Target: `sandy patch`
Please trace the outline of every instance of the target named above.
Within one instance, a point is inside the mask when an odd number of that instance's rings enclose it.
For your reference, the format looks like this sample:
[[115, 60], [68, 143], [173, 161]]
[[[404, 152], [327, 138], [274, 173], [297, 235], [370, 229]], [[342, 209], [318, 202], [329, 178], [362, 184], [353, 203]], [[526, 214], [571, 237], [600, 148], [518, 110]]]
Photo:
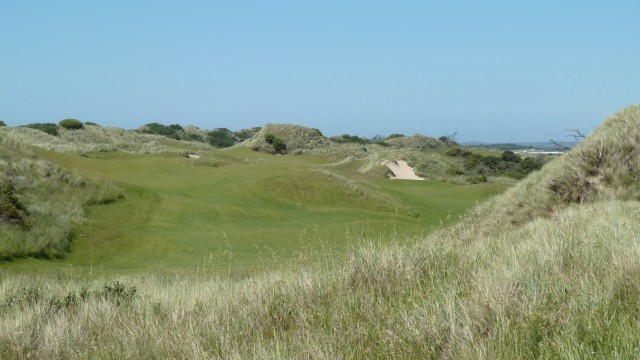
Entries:
[[197, 159], [198, 159], [202, 156], [195, 154], [189, 154], [188, 157], [190, 158]]
[[416, 175], [412, 167], [407, 164], [407, 162], [401, 159], [395, 159], [397, 160], [383, 161], [382, 165], [386, 166], [390, 169], [393, 174], [389, 177], [392, 179], [415, 180], [423, 180], [425, 179]]

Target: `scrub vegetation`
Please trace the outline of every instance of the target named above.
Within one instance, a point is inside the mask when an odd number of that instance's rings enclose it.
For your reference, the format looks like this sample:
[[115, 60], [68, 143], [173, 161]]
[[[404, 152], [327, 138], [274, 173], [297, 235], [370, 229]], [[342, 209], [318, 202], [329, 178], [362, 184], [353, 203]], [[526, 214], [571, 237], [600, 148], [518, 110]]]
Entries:
[[[353, 245], [346, 256], [322, 247], [301, 248], [289, 262], [275, 262], [269, 269], [252, 273], [214, 269], [215, 259], [195, 267], [137, 273], [123, 269], [112, 274], [95, 268], [60, 267], [55, 273], [35, 271], [44, 261], [30, 262], [30, 269], [7, 266], [0, 268], [0, 356], [10, 358], [324, 358], [451, 358], [635, 358], [640, 347], [640, 247], [638, 241], [640, 226], [640, 106], [632, 106], [608, 118], [595, 132], [566, 154], [551, 161], [501, 194], [480, 203], [464, 216], [460, 211], [436, 226], [430, 234], [405, 233], [394, 227], [385, 232], [347, 231], [341, 238]], [[357, 148], [335, 149], [331, 143], [317, 150], [327, 152], [322, 156], [272, 156], [240, 148], [207, 154], [226, 158], [226, 165], [219, 168], [192, 166], [197, 169], [226, 170], [229, 184], [245, 165], [269, 171], [243, 190], [256, 189], [249, 200], [281, 211], [270, 218], [243, 213], [253, 221], [267, 225], [291, 210], [298, 214], [315, 195], [301, 186], [278, 185], [276, 174], [295, 163], [303, 167], [291, 184], [318, 179], [318, 184], [342, 184], [345, 193], [364, 191], [369, 198], [360, 210], [393, 198], [420, 210], [418, 203], [446, 194], [435, 192], [411, 202], [430, 187], [447, 185], [447, 189], [478, 189], [489, 184], [460, 186], [442, 182], [415, 182], [372, 180], [380, 170], [371, 165], [392, 154], [394, 139], [407, 145], [395, 148], [395, 155], [413, 155], [412, 162], [427, 157], [442, 159], [443, 167], [460, 159], [446, 155], [447, 145], [419, 140], [420, 150], [406, 136], [387, 140], [389, 148], [366, 144], [368, 155], [356, 152], [337, 162], [338, 154]], [[168, 196], [190, 195], [171, 178], [142, 185], [136, 181], [150, 177], [147, 171], [129, 175], [112, 175], [124, 189], [125, 199], [91, 209], [133, 205], [128, 196], [151, 199], [154, 208], [168, 201]], [[116, 168], [150, 162], [161, 168], [170, 156], [129, 155], [103, 159], [101, 166], [92, 163], [96, 159], [46, 153], [52, 160], [85, 176], [90, 174], [106, 179]], [[341, 198], [327, 199], [322, 206], [331, 213], [346, 207]], [[234, 247], [220, 250], [231, 261], [240, 255]], [[273, 184], [274, 192], [257, 198], [264, 184]], [[240, 207], [228, 219], [239, 219], [245, 208]], [[163, 256], [149, 247], [147, 256]], [[396, 215], [409, 225], [410, 215]], [[100, 214], [105, 222], [115, 211]], [[300, 239], [311, 239], [318, 235], [309, 233]], [[270, 132], [288, 142], [286, 135]], [[173, 240], [181, 242], [178, 228]], [[155, 214], [160, 225], [166, 219]], [[263, 133], [252, 140], [264, 141]], [[186, 213], [182, 220], [197, 216]], [[461, 200], [449, 194], [451, 202]]]

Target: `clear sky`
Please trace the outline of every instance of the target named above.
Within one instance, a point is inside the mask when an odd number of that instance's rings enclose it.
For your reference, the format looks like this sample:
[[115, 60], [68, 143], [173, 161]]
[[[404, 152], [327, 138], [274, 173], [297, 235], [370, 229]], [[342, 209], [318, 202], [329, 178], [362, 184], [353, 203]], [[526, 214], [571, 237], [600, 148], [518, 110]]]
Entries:
[[607, 116], [628, 105], [640, 102], [640, 1], [486, 1], [348, 1], [191, 1], [118, 1], [66, 1], [0, 0], [0, 119], [11, 125], [58, 121], [67, 117], [130, 129], [151, 122], [197, 126], [204, 129], [223, 127], [235, 130], [277, 122], [319, 128], [325, 135], [350, 134], [364, 136], [419, 133], [436, 137], [457, 131], [459, 141], [541, 141], [563, 138], [566, 128], [579, 128], [588, 133]]

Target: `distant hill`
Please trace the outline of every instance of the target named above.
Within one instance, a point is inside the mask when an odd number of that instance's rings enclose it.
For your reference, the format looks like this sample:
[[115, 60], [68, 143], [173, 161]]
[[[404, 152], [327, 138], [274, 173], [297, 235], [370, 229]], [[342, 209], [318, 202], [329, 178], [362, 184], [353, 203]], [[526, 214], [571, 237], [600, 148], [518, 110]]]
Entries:
[[273, 152], [273, 146], [267, 142], [266, 135], [273, 135], [283, 140], [286, 145], [286, 149], [291, 152], [292, 151], [304, 149], [312, 149], [330, 146], [330, 141], [317, 129], [313, 129], [297, 125], [268, 123], [250, 138], [242, 142], [237, 146], [249, 147], [257, 151]]

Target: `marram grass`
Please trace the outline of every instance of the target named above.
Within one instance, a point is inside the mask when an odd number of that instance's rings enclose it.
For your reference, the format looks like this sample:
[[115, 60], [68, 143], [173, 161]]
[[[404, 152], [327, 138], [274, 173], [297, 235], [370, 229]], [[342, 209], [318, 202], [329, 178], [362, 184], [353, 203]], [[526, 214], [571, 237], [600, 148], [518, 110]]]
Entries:
[[639, 243], [640, 205], [634, 202], [610, 201], [602, 204], [570, 207], [554, 216], [468, 243], [461, 242], [445, 229], [432, 235], [426, 241], [409, 248], [371, 245], [354, 251], [345, 264], [327, 262], [314, 268], [302, 265], [240, 280], [215, 277], [200, 272], [123, 276], [114, 281], [102, 278], [82, 278], [72, 271], [31, 277], [3, 273], [0, 293], [0, 354], [9, 358], [258, 358], [537, 358], [634, 357], [640, 344], [638, 333], [640, 310]]
[[355, 249], [345, 261], [326, 256], [310, 265], [302, 259], [300, 264], [245, 278], [222, 277], [199, 271], [141, 275], [124, 275], [116, 279], [82, 275], [72, 270], [50, 275], [27, 276], [3, 271], [0, 275], [0, 356], [10, 358], [82, 358], [287, 359], [291, 358], [336, 359], [419, 359], [640, 358], [640, 204], [637, 194], [638, 151], [629, 145], [635, 138], [640, 120], [638, 107], [631, 107], [607, 120], [600, 129], [571, 153], [553, 162], [506, 193], [477, 207], [471, 214], [453, 227], [440, 229], [414, 245], [370, 245]]

